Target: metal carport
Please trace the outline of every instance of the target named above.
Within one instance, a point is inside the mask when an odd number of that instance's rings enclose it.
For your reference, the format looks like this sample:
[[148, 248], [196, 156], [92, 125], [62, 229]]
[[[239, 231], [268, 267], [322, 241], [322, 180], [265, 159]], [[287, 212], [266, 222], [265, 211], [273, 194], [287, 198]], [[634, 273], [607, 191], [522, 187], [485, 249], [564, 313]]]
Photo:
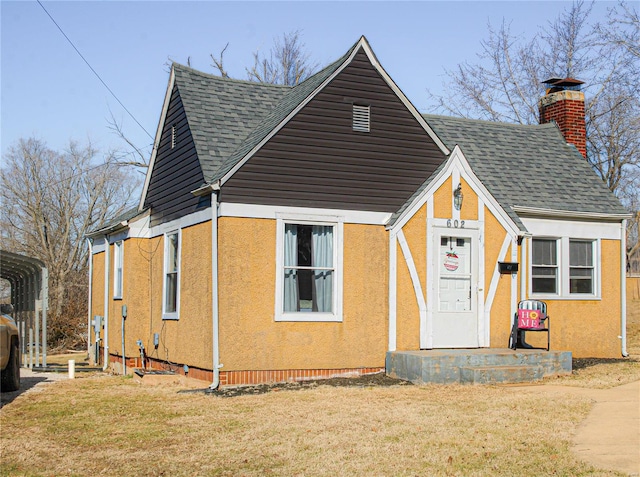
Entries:
[[[38, 259], [6, 251], [0, 250], [0, 278], [7, 280], [11, 286], [11, 303], [13, 307], [13, 316], [18, 325], [20, 333], [22, 360], [22, 365], [31, 367], [36, 366], [46, 367], [47, 339], [48, 280], [48, 271], [44, 263]], [[40, 364], [40, 355], [42, 355], [42, 361]]]

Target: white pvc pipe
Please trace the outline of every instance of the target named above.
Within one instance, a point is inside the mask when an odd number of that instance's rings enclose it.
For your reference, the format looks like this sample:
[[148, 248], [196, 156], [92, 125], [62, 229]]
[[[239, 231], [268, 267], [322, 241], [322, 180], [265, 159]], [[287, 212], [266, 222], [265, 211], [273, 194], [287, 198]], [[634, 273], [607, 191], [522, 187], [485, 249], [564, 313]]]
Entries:
[[89, 248], [89, 274], [88, 297], [88, 305], [87, 328], [87, 353], [90, 358], [91, 355], [91, 347], [92, 339], [91, 341], [92, 319], [92, 298], [93, 276], [93, 250], [92, 243], [91, 239], [87, 239], [88, 244]]
[[623, 357], [628, 357], [627, 346], [626, 321], [626, 246], [626, 235], [627, 219], [623, 219], [621, 226], [621, 243], [620, 247], [621, 255], [620, 261], [621, 265], [621, 353]]
[[68, 363], [68, 375], [69, 379], [75, 379], [75, 360], [69, 360]]
[[104, 322], [103, 320], [104, 328], [104, 359], [103, 370], [107, 370], [109, 363], [109, 338], [108, 331], [109, 327], [108, 323], [109, 313], [109, 278], [110, 260], [109, 255], [110, 249], [107, 235], [104, 236], [105, 242], [105, 260], [104, 283]]
[[212, 270], [212, 328], [213, 338], [212, 343], [213, 365], [213, 381], [209, 389], [217, 389], [220, 383], [219, 371], [220, 367], [219, 348], [219, 308], [218, 295], [219, 291], [218, 274], [218, 210], [217, 195], [215, 191], [212, 191], [211, 196], [212, 224], [211, 250], [212, 256], [211, 262]]

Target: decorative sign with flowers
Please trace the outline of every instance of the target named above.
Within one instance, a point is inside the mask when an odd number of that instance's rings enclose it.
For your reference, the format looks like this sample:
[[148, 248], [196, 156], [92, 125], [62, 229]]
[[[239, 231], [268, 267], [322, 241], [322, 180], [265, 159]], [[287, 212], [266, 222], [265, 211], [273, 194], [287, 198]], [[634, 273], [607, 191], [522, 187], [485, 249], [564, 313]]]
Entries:
[[450, 251], [445, 253], [445, 258], [443, 264], [446, 269], [447, 270], [452, 272], [457, 270], [459, 268], [460, 262], [458, 255], [454, 251]]
[[523, 329], [539, 329], [543, 327], [541, 323], [546, 317], [542, 311], [538, 310], [518, 309], [518, 328]]

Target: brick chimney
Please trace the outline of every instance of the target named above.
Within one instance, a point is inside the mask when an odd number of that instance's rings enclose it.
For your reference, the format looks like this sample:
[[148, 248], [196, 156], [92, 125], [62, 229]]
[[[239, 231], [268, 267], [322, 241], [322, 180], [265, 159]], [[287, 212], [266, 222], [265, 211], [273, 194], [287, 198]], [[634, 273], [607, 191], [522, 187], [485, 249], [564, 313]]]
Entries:
[[586, 137], [585, 114], [584, 93], [579, 90], [583, 82], [572, 78], [552, 78], [543, 82], [547, 86], [546, 94], [538, 101], [540, 124], [555, 121], [567, 142], [574, 145], [586, 159]]

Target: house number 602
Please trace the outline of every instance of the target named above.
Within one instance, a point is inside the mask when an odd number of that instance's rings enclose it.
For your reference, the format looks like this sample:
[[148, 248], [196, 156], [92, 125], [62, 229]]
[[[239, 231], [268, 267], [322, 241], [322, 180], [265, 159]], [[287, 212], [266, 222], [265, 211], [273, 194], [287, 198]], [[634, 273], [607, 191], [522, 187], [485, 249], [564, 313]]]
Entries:
[[455, 220], [449, 219], [447, 221], [447, 227], [452, 228], [450, 227], [457, 228], [464, 228], [465, 224], [465, 222], [464, 220], [460, 220], [460, 221], [456, 219]]

